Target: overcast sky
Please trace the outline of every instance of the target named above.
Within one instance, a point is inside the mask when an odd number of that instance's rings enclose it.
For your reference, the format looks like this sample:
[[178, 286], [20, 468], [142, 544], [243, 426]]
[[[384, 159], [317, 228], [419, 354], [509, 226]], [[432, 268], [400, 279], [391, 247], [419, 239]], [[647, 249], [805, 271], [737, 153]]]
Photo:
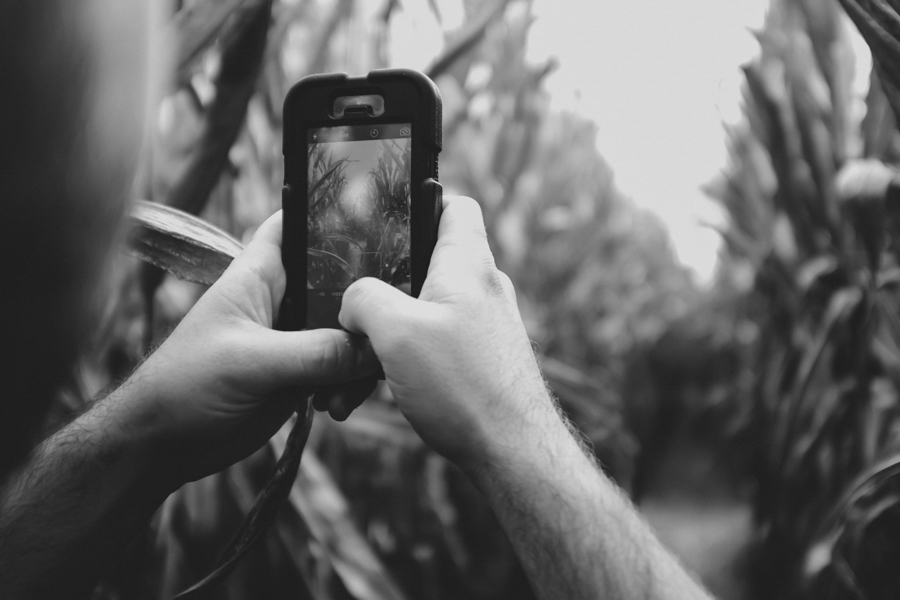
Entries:
[[708, 280], [715, 264], [719, 240], [716, 232], [701, 226], [701, 222], [722, 223], [718, 208], [699, 188], [712, 179], [725, 164], [724, 122], [735, 122], [739, 116], [741, 75], [739, 67], [757, 54], [758, 46], [750, 30], [762, 27], [768, 0], [568, 0], [564, 1], [536, 0], [537, 19], [530, 36], [529, 54], [535, 61], [550, 55], [558, 57], [561, 69], [547, 81], [554, 107], [578, 112], [598, 123], [598, 149], [614, 170], [618, 187], [638, 204], [658, 214], [667, 225], [680, 259], [697, 272], [699, 280]]
[[[539, 63], [554, 55], [561, 66], [546, 82], [554, 108], [574, 111], [598, 123], [598, 150], [613, 168], [618, 188], [640, 206], [655, 212], [667, 226], [680, 261], [694, 270], [700, 283], [710, 280], [716, 261], [719, 236], [701, 223], [723, 223], [719, 208], [700, 190], [727, 164], [723, 124], [739, 121], [742, 78], [740, 67], [758, 54], [758, 45], [751, 31], [761, 29], [769, 0], [535, 0], [536, 20], [529, 39], [529, 59]], [[426, 0], [405, 0], [392, 28], [391, 53], [395, 62], [422, 69], [441, 47]], [[447, 26], [462, 18], [459, 0], [438, 0]], [[863, 63], [858, 79], [865, 85], [869, 66]]]

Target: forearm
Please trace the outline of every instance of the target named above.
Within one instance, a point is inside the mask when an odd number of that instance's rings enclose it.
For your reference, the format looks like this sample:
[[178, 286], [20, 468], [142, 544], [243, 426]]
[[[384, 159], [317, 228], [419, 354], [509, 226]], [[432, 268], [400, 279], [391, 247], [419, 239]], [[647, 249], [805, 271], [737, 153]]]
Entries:
[[41, 445], [32, 459], [0, 492], [0, 598], [73, 598], [87, 596], [105, 569], [115, 561], [115, 557], [146, 523], [173, 486], [162, 479], [154, 455], [152, 414], [138, 414], [125, 399], [129, 394], [140, 393], [134, 383], [126, 384]]
[[486, 495], [513, 545], [538, 596], [547, 599], [565, 598], [574, 599], [587, 598], [706, 599], [710, 598], [662, 546], [618, 488], [597, 469], [547, 402], [547, 410], [530, 415], [532, 422], [517, 440], [508, 440], [473, 473], [473, 479]]

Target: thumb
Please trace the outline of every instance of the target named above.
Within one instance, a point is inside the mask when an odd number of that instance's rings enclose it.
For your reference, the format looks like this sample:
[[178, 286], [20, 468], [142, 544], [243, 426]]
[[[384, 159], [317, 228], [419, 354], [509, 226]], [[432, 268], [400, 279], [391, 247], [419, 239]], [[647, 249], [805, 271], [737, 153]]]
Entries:
[[277, 382], [276, 387], [331, 384], [354, 380], [373, 374], [380, 366], [368, 340], [346, 332], [332, 329], [286, 332], [264, 329], [255, 338], [257, 355], [270, 384]]
[[357, 280], [344, 292], [339, 319], [340, 324], [348, 331], [366, 336], [373, 340], [382, 339], [387, 335], [393, 333], [411, 317], [420, 313], [423, 307], [423, 303], [381, 280], [368, 277]]

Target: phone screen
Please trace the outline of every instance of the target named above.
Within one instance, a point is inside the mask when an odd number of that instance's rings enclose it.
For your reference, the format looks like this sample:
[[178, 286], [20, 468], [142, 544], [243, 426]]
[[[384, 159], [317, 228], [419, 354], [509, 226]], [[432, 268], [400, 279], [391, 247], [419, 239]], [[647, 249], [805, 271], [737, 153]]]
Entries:
[[410, 266], [410, 247], [411, 123], [344, 126], [309, 129], [307, 133], [307, 204], [307, 324], [312, 327], [335, 320], [343, 292], [354, 281], [362, 277], [376, 277], [409, 293], [411, 285]]

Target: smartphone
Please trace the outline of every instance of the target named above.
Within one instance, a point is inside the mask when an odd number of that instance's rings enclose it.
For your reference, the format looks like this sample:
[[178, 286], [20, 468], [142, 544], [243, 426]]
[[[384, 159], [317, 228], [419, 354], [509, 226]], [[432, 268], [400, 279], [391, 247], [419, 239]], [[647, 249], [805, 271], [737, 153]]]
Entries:
[[360, 277], [376, 277], [416, 297], [424, 281], [436, 239], [442, 199], [438, 175], [438, 156], [441, 149], [441, 98], [435, 84], [423, 74], [409, 69], [374, 70], [364, 77], [352, 78], [343, 73], [308, 76], [293, 85], [284, 102], [283, 148], [285, 171], [282, 199], [284, 223], [282, 258], [288, 280], [278, 320], [282, 329], [340, 328], [338, 316], [344, 291]]

